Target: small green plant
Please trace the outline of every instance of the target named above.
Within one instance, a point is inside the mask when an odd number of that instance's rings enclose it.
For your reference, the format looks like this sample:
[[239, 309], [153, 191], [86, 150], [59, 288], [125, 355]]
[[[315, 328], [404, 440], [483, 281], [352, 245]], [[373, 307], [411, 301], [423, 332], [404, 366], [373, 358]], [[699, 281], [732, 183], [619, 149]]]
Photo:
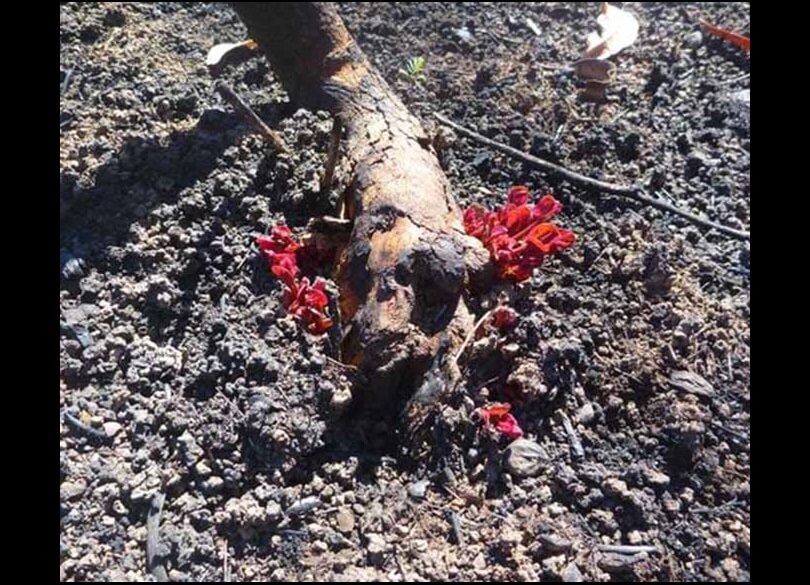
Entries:
[[425, 58], [420, 56], [418, 57], [413, 57], [409, 59], [404, 68], [399, 69], [400, 74], [406, 79], [412, 83], [419, 83], [425, 80], [424, 72], [426, 64]]

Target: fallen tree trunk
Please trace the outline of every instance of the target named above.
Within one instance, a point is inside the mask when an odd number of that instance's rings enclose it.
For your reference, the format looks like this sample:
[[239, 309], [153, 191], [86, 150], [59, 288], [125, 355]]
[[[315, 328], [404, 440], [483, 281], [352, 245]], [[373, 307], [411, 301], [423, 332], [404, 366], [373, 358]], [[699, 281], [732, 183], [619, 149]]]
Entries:
[[464, 258], [476, 258], [469, 265], [486, 263], [489, 257], [477, 241], [465, 235], [458, 208], [424, 130], [366, 58], [345, 27], [332, 3], [310, 2], [272, 3], [231, 3], [293, 100], [307, 108], [329, 110], [346, 128], [345, 152], [350, 168], [346, 208], [353, 225], [349, 243], [341, 254], [335, 275], [340, 293], [339, 305], [344, 332], [342, 347], [344, 361], [359, 367], [366, 380], [362, 398], [391, 403], [397, 391], [412, 392], [446, 335], [451, 351], [459, 347], [474, 323], [462, 295], [468, 277]]

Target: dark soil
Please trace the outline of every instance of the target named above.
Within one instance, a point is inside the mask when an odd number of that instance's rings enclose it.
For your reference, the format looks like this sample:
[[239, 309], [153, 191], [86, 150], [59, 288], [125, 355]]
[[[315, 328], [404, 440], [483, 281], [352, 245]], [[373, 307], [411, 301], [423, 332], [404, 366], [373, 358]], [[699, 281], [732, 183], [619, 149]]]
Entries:
[[[558, 223], [578, 234], [577, 244], [512, 294], [521, 321], [488, 358], [482, 346], [465, 381], [466, 400], [444, 409], [441, 464], [402, 453], [395, 420], [341, 408], [350, 389], [349, 372], [327, 359], [327, 340], [305, 335], [280, 307], [280, 288], [253, 246], [253, 236], [282, 221], [297, 228], [335, 204], [318, 193], [331, 123], [328, 114], [295, 109], [261, 57], [224, 72], [223, 77], [287, 140], [293, 155], [278, 158], [217, 95], [203, 59], [212, 44], [244, 40], [245, 29], [225, 3], [65, 3], [61, 4], [61, 286], [60, 290], [61, 572], [63, 580], [143, 580], [165, 568], [171, 580], [748, 580], [750, 567], [749, 245], [620, 198], [588, 193], [457, 137], [441, 154], [459, 204], [499, 205], [513, 183], [554, 194], [565, 206]], [[700, 34], [693, 12], [734, 31], [750, 34], [749, 3], [624, 3], [642, 21], [639, 40], [616, 57], [617, 74], [605, 105], [582, 103], [569, 64], [580, 56], [599, 9], [598, 3], [342, 3], [342, 14], [364, 51], [429, 130], [436, 110], [494, 139], [600, 179], [643, 183], [659, 196], [732, 227], [749, 230], [749, 110], [737, 93], [749, 87], [749, 58], [734, 47]], [[543, 466], [527, 478], [509, 472], [501, 457], [509, 441], [483, 436], [468, 415], [472, 406], [508, 399], [529, 440], [545, 448]], [[166, 494], [156, 540], [147, 562], [147, 517], [155, 494]], [[398, 73], [411, 56], [426, 57], [425, 80], [416, 84]], [[627, 556], [597, 550], [604, 544], [655, 545], [658, 551]], [[684, 381], [679, 371], [696, 373], [709, 384]], [[496, 291], [478, 300], [483, 314]]]

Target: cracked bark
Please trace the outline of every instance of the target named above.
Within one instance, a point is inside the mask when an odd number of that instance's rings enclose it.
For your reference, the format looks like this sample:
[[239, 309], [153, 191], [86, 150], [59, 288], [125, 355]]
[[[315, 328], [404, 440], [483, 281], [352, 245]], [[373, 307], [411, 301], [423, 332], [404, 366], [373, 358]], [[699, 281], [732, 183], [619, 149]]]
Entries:
[[412, 392], [444, 335], [449, 337], [451, 348], [458, 347], [474, 324], [462, 294], [469, 277], [464, 258], [476, 258], [481, 265], [483, 247], [464, 233], [461, 216], [439, 162], [422, 127], [364, 55], [343, 24], [332, 2], [260, 3], [231, 3], [268, 59], [292, 100], [303, 106], [330, 111], [346, 129], [344, 152], [350, 167], [346, 205], [347, 217], [353, 221], [352, 233], [335, 270], [340, 294], [339, 304], [344, 333], [342, 342], [343, 360], [360, 368], [367, 382], [358, 391], [364, 400], [390, 404], [400, 393]]

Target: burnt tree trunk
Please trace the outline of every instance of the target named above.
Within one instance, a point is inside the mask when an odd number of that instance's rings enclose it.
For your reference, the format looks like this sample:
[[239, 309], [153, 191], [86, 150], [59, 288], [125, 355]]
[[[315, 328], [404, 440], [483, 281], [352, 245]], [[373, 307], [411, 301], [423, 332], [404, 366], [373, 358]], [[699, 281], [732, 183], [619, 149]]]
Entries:
[[398, 390], [413, 390], [445, 334], [452, 349], [457, 348], [474, 324], [462, 294], [468, 277], [464, 256], [481, 261], [483, 248], [464, 233], [461, 216], [435, 154], [422, 127], [364, 55], [343, 24], [332, 2], [231, 3], [268, 59], [293, 101], [308, 108], [327, 110], [337, 117], [346, 129], [344, 153], [350, 168], [346, 204], [348, 216], [354, 222], [350, 239], [337, 264], [336, 277], [340, 293], [339, 304], [344, 332], [342, 347], [345, 362], [358, 366], [366, 377], [364, 398], [390, 402]]

